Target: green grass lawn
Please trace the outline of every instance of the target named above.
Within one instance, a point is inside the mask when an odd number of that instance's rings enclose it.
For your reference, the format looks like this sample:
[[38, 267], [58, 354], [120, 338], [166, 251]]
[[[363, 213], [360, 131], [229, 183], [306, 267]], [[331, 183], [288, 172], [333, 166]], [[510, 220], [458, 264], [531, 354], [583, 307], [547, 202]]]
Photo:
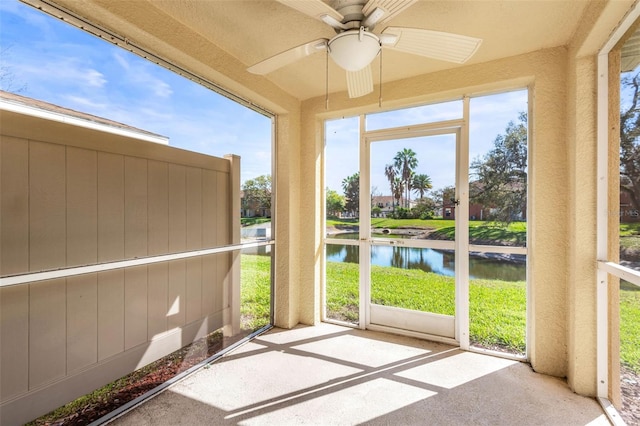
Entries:
[[636, 235], [640, 235], [640, 222], [636, 222], [638, 223], [620, 223], [620, 236], [623, 237]]
[[620, 356], [622, 364], [630, 368], [640, 374], [640, 288], [629, 285], [625, 286], [621, 284], [620, 297]]
[[[470, 337], [472, 342], [485, 347], [506, 349], [512, 352], [521, 353], [525, 350], [526, 304], [526, 288], [524, 282], [509, 282], [494, 280], [470, 280]], [[375, 303], [450, 315], [454, 315], [454, 279], [424, 271], [372, 266], [372, 299]], [[243, 254], [241, 258], [241, 311], [243, 328], [255, 330], [269, 323], [270, 295], [270, 273], [271, 261], [269, 257]], [[359, 272], [357, 264], [336, 262], [328, 262], [326, 274], [327, 287], [326, 292], [327, 314], [329, 318], [358, 323], [359, 289]], [[640, 291], [624, 285], [620, 293], [621, 327], [621, 359], [623, 363], [636, 371], [640, 370]]]
[[[508, 225], [499, 224], [494, 222], [480, 221], [469, 221], [469, 234], [471, 240], [494, 241], [510, 242], [519, 245], [523, 245], [526, 241], [526, 222], [514, 222]], [[398, 229], [402, 228], [427, 229], [434, 230], [432, 237], [436, 239], [453, 240], [455, 235], [455, 221], [446, 219], [429, 219], [431, 220], [411, 219], [371, 218], [371, 225], [373, 229]], [[357, 219], [327, 219], [327, 227], [333, 227], [339, 229], [352, 229], [360, 224]]]
[[[470, 280], [470, 333], [472, 342], [484, 346], [493, 347], [498, 346], [519, 353], [525, 350], [526, 295], [525, 282], [510, 283], [501, 281], [479, 280]], [[453, 277], [447, 277], [433, 273], [427, 273], [420, 270], [410, 270], [388, 267], [372, 266], [372, 302], [378, 304], [447, 315], [455, 315], [455, 285]], [[326, 293], [328, 317], [349, 322], [358, 322], [358, 265], [349, 263], [327, 262], [327, 288]]]
[[[485, 347], [510, 351], [516, 353], [523, 353], [525, 349], [526, 309], [526, 287], [524, 282], [509, 282], [494, 280], [470, 280], [470, 338], [473, 343]], [[375, 303], [450, 315], [454, 314], [454, 278], [421, 271], [372, 266], [372, 299]], [[349, 263], [327, 262], [327, 286], [326, 291], [327, 317], [357, 324], [359, 299], [358, 292], [358, 265]], [[624, 290], [621, 293], [621, 358], [624, 363], [637, 371], [640, 369], [640, 342], [636, 336], [640, 336], [640, 291]], [[383, 280], [390, 283], [385, 286], [381, 284]]]
[[255, 331], [270, 323], [270, 305], [271, 291], [270, 287], [271, 275], [271, 258], [267, 256], [241, 254], [241, 329]]
[[260, 217], [256, 217], [246, 218], [242, 217], [244, 218], [241, 218], [241, 225], [242, 227], [259, 224], [263, 223], [267, 223], [271, 222], [271, 218]]

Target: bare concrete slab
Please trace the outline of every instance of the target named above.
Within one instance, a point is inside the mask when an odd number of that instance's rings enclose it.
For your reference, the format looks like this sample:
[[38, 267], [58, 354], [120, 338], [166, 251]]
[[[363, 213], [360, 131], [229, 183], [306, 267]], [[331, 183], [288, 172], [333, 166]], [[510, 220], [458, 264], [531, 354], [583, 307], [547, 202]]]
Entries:
[[182, 380], [154, 398], [114, 421], [115, 425], [237, 424], [246, 425], [532, 425], [610, 425], [596, 400], [573, 394], [563, 380], [535, 373], [528, 364], [460, 350], [447, 345], [417, 339], [326, 324], [313, 327], [299, 327], [292, 330], [274, 329], [228, 354], [220, 360]]

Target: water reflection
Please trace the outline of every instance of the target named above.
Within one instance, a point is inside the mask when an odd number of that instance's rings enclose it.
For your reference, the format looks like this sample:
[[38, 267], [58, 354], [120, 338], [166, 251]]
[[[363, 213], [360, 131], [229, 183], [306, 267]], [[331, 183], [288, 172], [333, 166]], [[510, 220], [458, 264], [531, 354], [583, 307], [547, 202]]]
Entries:
[[[372, 246], [371, 263], [374, 265], [407, 269], [416, 269], [448, 276], [454, 276], [455, 270], [455, 256], [453, 251], [392, 246]], [[471, 279], [485, 279], [509, 281], [524, 281], [526, 277], [526, 265], [524, 256], [519, 256], [508, 259], [503, 256], [494, 257], [484, 254], [471, 254], [469, 260], [469, 271]], [[326, 261], [354, 263], [359, 263], [358, 246], [335, 244], [326, 244]]]

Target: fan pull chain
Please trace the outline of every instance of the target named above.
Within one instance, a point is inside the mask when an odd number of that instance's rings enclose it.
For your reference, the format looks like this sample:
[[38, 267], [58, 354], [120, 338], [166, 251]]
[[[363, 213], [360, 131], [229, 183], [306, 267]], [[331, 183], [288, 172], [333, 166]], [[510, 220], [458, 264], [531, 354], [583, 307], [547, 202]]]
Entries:
[[328, 80], [329, 82], [329, 49], [327, 45], [326, 51], [326, 55], [325, 84], [325, 110], [328, 110], [329, 104], [329, 99], [328, 95], [329, 85]]
[[381, 108], [382, 98], [382, 62], [383, 54], [383, 50], [381, 47], [380, 51], [379, 72], [379, 108]]

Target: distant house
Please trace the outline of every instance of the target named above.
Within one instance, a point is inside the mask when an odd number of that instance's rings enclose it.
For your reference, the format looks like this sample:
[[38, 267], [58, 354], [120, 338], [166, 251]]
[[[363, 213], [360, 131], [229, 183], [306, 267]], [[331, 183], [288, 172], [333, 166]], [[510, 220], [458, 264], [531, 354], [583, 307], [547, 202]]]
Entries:
[[[399, 201], [391, 196], [373, 196], [371, 204], [372, 208], [377, 207], [381, 209], [380, 213], [376, 214], [375, 217], [386, 217], [394, 211], [398, 207], [403, 207], [406, 203], [406, 199], [402, 196]], [[415, 204], [411, 201], [410, 205], [412, 208]]]
[[250, 200], [245, 199], [245, 192], [240, 190], [241, 204], [241, 217], [248, 217], [246, 218], [255, 217], [271, 217], [271, 209], [260, 206], [259, 201], [254, 199]]
[[[486, 220], [490, 219], [497, 209], [493, 206], [489, 206], [474, 202], [470, 200], [469, 209], [469, 220]], [[443, 200], [442, 217], [445, 219], [456, 219], [456, 208], [458, 204], [455, 198], [453, 191], [443, 193]], [[526, 202], [522, 211], [513, 214], [512, 220], [526, 220], [527, 216]], [[480, 190], [482, 186], [482, 182], [477, 181], [469, 183], [471, 194], [475, 190]]]
[[624, 191], [620, 191], [620, 213], [619, 211], [620, 218], [620, 222], [627, 223], [637, 222], [640, 221], [640, 213], [638, 210], [633, 208], [630, 195]]

